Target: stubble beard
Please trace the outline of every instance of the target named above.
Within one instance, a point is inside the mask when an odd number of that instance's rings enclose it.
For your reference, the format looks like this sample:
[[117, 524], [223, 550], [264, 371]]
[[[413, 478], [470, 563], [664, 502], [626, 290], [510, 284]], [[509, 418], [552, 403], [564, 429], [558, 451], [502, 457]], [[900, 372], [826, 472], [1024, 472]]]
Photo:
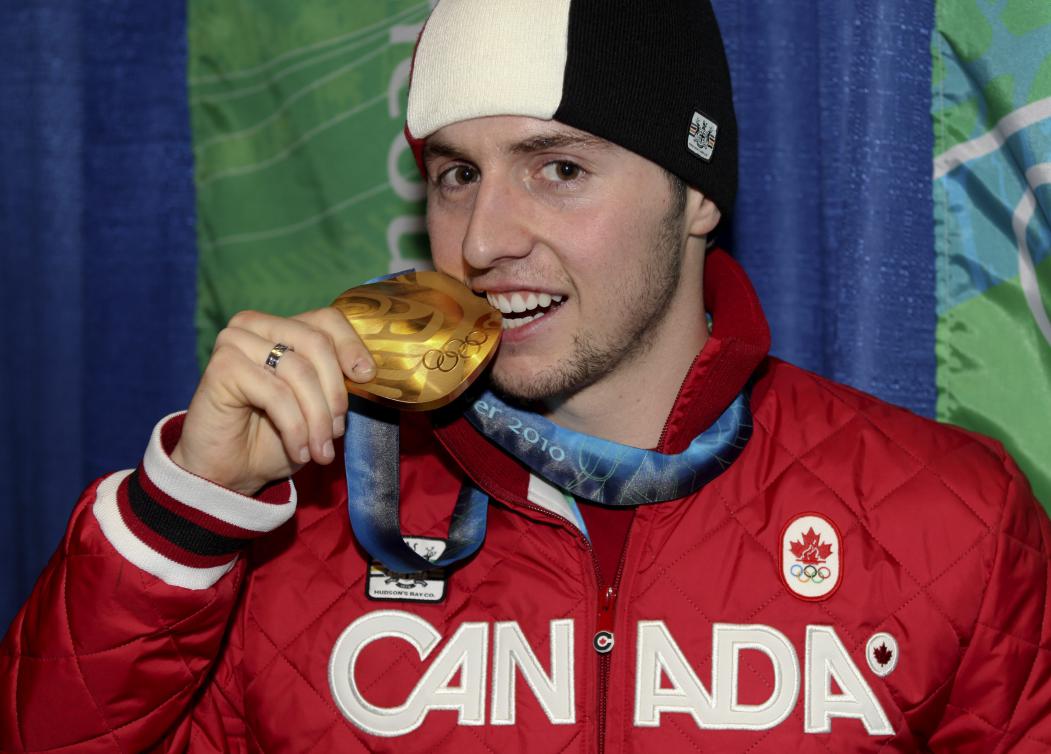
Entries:
[[493, 387], [504, 396], [525, 404], [551, 405], [568, 399], [616, 370], [632, 364], [645, 356], [656, 342], [650, 334], [656, 331], [666, 316], [677, 286], [684, 253], [681, 235], [682, 208], [674, 207], [661, 220], [656, 235], [651, 267], [633, 270], [629, 289], [637, 291], [635, 299], [616, 309], [621, 318], [616, 326], [601, 334], [586, 328], [574, 334], [571, 353], [564, 361], [538, 373], [506, 375], [494, 369], [492, 380]]

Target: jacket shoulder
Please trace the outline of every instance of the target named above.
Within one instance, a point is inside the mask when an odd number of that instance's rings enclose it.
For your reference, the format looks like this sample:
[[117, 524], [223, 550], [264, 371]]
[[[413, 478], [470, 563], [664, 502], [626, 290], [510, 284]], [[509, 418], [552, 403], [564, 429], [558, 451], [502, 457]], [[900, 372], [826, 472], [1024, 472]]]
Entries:
[[899, 687], [912, 730], [928, 740], [931, 751], [954, 751], [964, 739], [984, 751], [1044, 750], [1051, 739], [1051, 690], [1038, 680], [1051, 673], [1051, 598], [1051, 523], [1011, 458], [996, 441], [959, 428], [938, 423], [773, 358], [762, 367], [752, 393], [754, 435], [742, 457], [771, 516], [780, 521], [810, 510], [826, 515], [841, 528], [845, 584], [836, 597], [866, 626], [908, 635], [911, 656], [923, 659], [908, 678], [928, 680], [909, 693]]
[[768, 359], [756, 383], [752, 401], [756, 429], [793, 461], [826, 483], [856, 514], [898, 501], [910, 510], [934, 507], [955, 517], [969, 517], [987, 531], [998, 527], [1009, 491], [1020, 475], [999, 442], [970, 431], [937, 422], [853, 388], [776, 359]]

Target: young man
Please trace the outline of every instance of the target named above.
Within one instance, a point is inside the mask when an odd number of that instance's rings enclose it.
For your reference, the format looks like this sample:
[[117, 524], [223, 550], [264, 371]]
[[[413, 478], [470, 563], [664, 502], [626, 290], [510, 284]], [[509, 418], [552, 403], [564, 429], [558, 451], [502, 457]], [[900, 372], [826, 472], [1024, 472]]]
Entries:
[[[720, 251], [706, 252], [707, 237], [734, 202], [736, 137], [728, 73], [713, 13], [701, 0], [632, 3], [606, 0], [441, 0], [418, 42], [406, 130], [427, 175], [429, 229], [435, 265], [505, 312], [505, 331], [483, 395], [400, 421], [400, 476], [389, 430], [353, 419], [343, 438], [357, 464], [349, 478], [334, 460], [347, 406], [344, 377], [365, 383], [377, 373], [373, 360], [342, 316], [330, 308], [287, 320], [254, 313], [239, 314], [223, 332], [188, 412], [161, 422], [138, 469], [105, 477], [89, 489], [74, 512], [67, 537], [5, 641], [0, 746], [5, 751], [741, 752], [746, 751], [1043, 751], [1051, 747], [1051, 609], [1047, 601], [1051, 528], [1010, 459], [991, 441], [926, 421], [765, 356], [770, 337], [753, 291], [739, 267]], [[387, 523], [433, 560], [475, 508], [480, 493], [485, 543], [447, 568], [400, 574], [372, 564], [400, 554], [354, 537], [346, 506], [386, 507]]]

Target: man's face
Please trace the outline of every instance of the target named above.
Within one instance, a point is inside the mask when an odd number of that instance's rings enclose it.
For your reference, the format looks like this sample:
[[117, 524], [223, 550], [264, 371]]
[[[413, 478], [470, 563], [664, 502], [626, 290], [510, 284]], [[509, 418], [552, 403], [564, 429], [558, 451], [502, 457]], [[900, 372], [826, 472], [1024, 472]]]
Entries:
[[463, 121], [443, 128], [429, 138], [425, 152], [428, 181], [428, 227], [435, 268], [464, 282], [504, 312], [506, 330], [491, 374], [495, 385], [504, 393], [529, 401], [561, 400], [624, 370], [646, 368], [639, 359], [660, 336], [670, 301], [682, 283], [680, 273], [686, 236], [681, 202], [665, 173], [653, 163], [609, 142], [555, 122], [522, 117], [502, 116]]

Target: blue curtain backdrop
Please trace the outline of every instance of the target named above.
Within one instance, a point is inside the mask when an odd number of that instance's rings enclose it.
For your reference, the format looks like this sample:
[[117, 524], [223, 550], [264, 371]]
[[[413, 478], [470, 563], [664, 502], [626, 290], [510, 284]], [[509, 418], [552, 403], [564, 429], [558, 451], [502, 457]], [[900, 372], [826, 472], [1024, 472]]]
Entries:
[[775, 354], [931, 417], [935, 408], [935, 299], [931, 175], [933, 136], [930, 117], [930, 42], [934, 19], [934, 0], [713, 0], [728, 48], [741, 131], [741, 181], [732, 248], [751, 274], [773, 328]]
[[60, 537], [80, 489], [105, 470], [136, 465], [155, 419], [186, 404], [196, 377], [194, 350], [195, 221], [186, 79], [185, 10], [181, 3], [125, 0], [6, 0], [0, 4], [0, 232], [2, 259], [4, 344], [0, 372], [5, 421], [0, 440], [0, 631], [4, 631]]
[[[85, 483], [107, 470], [135, 465], [156, 418], [186, 405], [195, 381], [193, 317], [196, 251], [192, 164], [186, 90], [186, 22], [183, 4], [100, 0], [9, 0], [0, 7], [0, 220], [5, 338], [0, 374], [7, 423], [0, 435], [0, 516], [0, 631], [7, 625], [61, 535], [71, 506]], [[741, 128], [741, 193], [728, 243], [752, 274], [771, 320], [777, 354], [930, 416], [934, 405], [934, 284], [931, 198], [930, 41], [934, 13], [932, 0], [713, 0], [727, 43]]]

